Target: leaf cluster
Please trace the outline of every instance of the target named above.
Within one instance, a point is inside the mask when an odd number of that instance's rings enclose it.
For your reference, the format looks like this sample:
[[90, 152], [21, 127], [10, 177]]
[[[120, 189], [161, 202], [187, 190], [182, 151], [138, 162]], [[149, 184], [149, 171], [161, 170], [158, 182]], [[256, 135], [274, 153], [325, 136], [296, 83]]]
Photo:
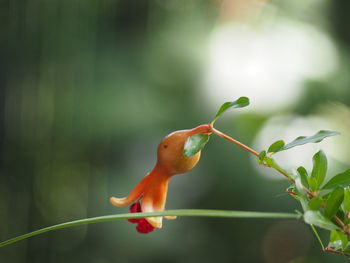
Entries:
[[[327, 249], [331, 249], [343, 254], [350, 252], [350, 247], [348, 239], [350, 226], [350, 169], [335, 175], [326, 182], [328, 162], [326, 155], [321, 149], [312, 157], [313, 165], [312, 171], [308, 172], [305, 168], [301, 166], [297, 168], [297, 173], [292, 176], [290, 180], [292, 184], [287, 190], [294, 198], [300, 202], [303, 210], [303, 218], [306, 223], [330, 231], [330, 236]], [[316, 143], [321, 141], [327, 137], [339, 134], [338, 132], [322, 130], [311, 136], [301, 136], [287, 144], [282, 140], [277, 141], [270, 145], [267, 151], [262, 151], [259, 156], [258, 163], [266, 165], [276, 169], [276, 163], [272, 161], [272, 154], [286, 150], [308, 143]]]
[[[328, 160], [326, 154], [321, 150], [314, 154], [312, 159], [313, 163], [313, 167], [311, 171], [307, 171], [302, 165], [296, 169], [296, 173], [292, 173], [281, 168], [272, 157], [275, 154], [299, 146], [310, 143], [318, 143], [330, 136], [338, 135], [340, 132], [325, 130], [321, 130], [310, 136], [300, 136], [288, 143], [283, 140], [279, 140], [271, 144], [267, 150], [262, 151], [258, 155], [257, 162], [261, 165], [275, 169], [286, 177], [292, 183], [286, 191], [299, 201], [303, 210], [303, 218], [305, 222], [311, 226], [320, 242], [321, 241], [314, 226], [330, 231], [330, 236], [327, 248], [338, 253], [344, 254], [350, 251], [348, 239], [350, 235], [350, 169], [347, 170], [332, 177], [327, 181]], [[186, 143], [184, 149], [184, 155], [189, 158], [203, 149], [211, 136], [207, 134], [198, 134], [189, 138]], [[228, 110], [234, 108], [241, 108], [249, 105], [249, 99], [244, 96], [234, 101], [224, 103], [219, 109], [210, 125], [212, 125]]]

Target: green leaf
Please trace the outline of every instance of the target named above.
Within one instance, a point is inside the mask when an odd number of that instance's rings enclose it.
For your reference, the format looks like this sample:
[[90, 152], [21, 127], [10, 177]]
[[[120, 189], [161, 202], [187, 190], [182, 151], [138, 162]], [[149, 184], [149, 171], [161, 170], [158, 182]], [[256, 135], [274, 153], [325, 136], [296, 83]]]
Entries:
[[328, 218], [332, 218], [337, 212], [340, 206], [343, 201], [344, 196], [344, 192], [343, 188], [339, 188], [341, 187], [334, 189], [326, 201], [325, 208], [325, 216]]
[[327, 137], [337, 135], [341, 133], [334, 131], [322, 130], [311, 136], [301, 136], [296, 138], [296, 139], [289, 143], [285, 145], [281, 148], [274, 152], [277, 152], [285, 150], [298, 146], [303, 145], [309, 143], [317, 143], [321, 141]]
[[350, 187], [350, 168], [342, 173], [338, 174], [333, 177], [324, 185], [323, 189], [331, 189], [339, 186], [340, 187]]
[[306, 211], [304, 215], [304, 221], [308, 224], [314, 225], [324, 229], [331, 230], [336, 230], [340, 228], [337, 226], [331, 221], [323, 216], [319, 211], [315, 211], [309, 210], [310, 211]]
[[311, 175], [312, 178], [316, 178], [316, 189], [312, 189], [313, 191], [318, 190], [318, 189], [322, 184], [326, 176], [327, 168], [327, 158], [323, 151], [321, 149], [320, 151], [316, 153], [313, 157], [313, 169]]
[[209, 135], [207, 134], [196, 134], [196, 135], [189, 137], [186, 141], [184, 147], [183, 154], [187, 157], [191, 157], [193, 156], [203, 149], [209, 139]]
[[263, 162], [265, 157], [266, 157], [266, 151], [264, 150], [261, 152], [260, 153], [258, 157], [258, 159], [262, 162]]
[[301, 182], [301, 181], [300, 177], [296, 177], [295, 180], [295, 184], [296, 190], [295, 188], [297, 195], [298, 199], [304, 211], [308, 211], [309, 209], [309, 207], [307, 195], [306, 191], [303, 186]]
[[301, 166], [299, 168], [298, 166], [297, 172], [299, 173], [301, 180], [302, 184], [307, 187], [309, 187], [308, 180], [308, 174], [305, 168]]
[[312, 177], [308, 177], [308, 184], [310, 188], [312, 191], [316, 191], [318, 187], [317, 186], [317, 179]]
[[342, 244], [342, 248], [343, 250], [347, 248], [346, 247], [348, 246], [348, 238], [346, 234], [340, 231], [338, 231], [340, 239]]
[[272, 152], [276, 153], [274, 152], [279, 152], [280, 150], [281, 149], [282, 149], [285, 144], [286, 143], [282, 140], [279, 140], [270, 145], [270, 147], [268, 149], [268, 153]]
[[309, 207], [311, 210], [315, 210], [316, 211], [320, 209], [322, 205], [323, 200], [321, 200], [323, 199], [319, 197], [315, 197], [311, 199], [309, 203]]
[[344, 195], [343, 206], [344, 210], [346, 213], [350, 212], [350, 190], [349, 188], [345, 188], [347, 189], [344, 189]]
[[55, 230], [81, 225], [103, 222], [112, 221], [122, 219], [143, 218], [147, 217], [162, 216], [184, 216], [188, 217], [192, 216], [196, 217], [239, 218], [286, 218], [284, 219], [291, 218], [297, 219], [300, 218], [300, 215], [292, 213], [276, 213], [264, 212], [242, 211], [216, 210], [192, 209], [182, 209], [178, 210], [170, 210], [157, 212], [139, 213], [131, 213], [110, 215], [88, 218], [72, 221], [50, 226], [19, 236], [7, 240], [0, 243], [0, 247], [2, 247], [19, 241], [25, 239], [47, 232]]
[[301, 182], [300, 176], [299, 178], [298, 176], [295, 180], [295, 185], [298, 193], [304, 196], [308, 195], [307, 194], [306, 191], [303, 186]]
[[332, 230], [330, 234], [329, 246], [338, 250], [340, 249], [344, 250], [348, 245], [348, 239], [347, 235], [342, 232], [338, 230]]
[[221, 106], [216, 114], [214, 119], [213, 122], [214, 122], [225, 112], [229, 109], [234, 108], [240, 108], [245, 107], [249, 105], [249, 99], [246, 97], [240, 97], [240, 98], [236, 100], [231, 102], [227, 102], [221, 105]]

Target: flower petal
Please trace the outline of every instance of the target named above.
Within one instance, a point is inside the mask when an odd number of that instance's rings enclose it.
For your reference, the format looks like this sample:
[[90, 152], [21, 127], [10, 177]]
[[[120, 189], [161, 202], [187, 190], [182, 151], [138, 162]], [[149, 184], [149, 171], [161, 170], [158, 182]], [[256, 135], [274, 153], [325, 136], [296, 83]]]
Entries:
[[[167, 196], [168, 184], [170, 176], [166, 174], [160, 174], [156, 169], [151, 172], [150, 176], [150, 180], [146, 190], [143, 196], [141, 206], [142, 212], [152, 212], [163, 211], [165, 207], [166, 197]], [[146, 219], [153, 227], [158, 228], [162, 227], [162, 217], [148, 217], [144, 219]]]
[[129, 194], [127, 197], [121, 198], [111, 197], [109, 201], [110, 201], [111, 204], [119, 207], [122, 206], [126, 206], [137, 200], [137, 199], [141, 197], [141, 196], [144, 192], [147, 185], [148, 179], [149, 181], [150, 174], [147, 174], [136, 186]]
[[173, 220], [177, 219], [177, 216], [164, 216], [165, 219], [169, 220]]

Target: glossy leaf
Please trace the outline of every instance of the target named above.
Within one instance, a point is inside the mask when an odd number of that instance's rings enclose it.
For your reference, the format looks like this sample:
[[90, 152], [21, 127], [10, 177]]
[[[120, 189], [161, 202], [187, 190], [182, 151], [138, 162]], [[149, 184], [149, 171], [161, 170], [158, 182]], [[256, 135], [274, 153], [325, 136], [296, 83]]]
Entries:
[[316, 211], [320, 209], [322, 205], [323, 200], [321, 200], [323, 199], [319, 197], [315, 197], [311, 199], [309, 203], [309, 207], [311, 210], [315, 210]]
[[349, 188], [345, 188], [347, 189], [344, 189], [344, 194], [343, 207], [345, 212], [350, 212], [350, 190]]
[[308, 184], [310, 188], [312, 191], [316, 191], [318, 187], [317, 184], [317, 179], [312, 177], [308, 177]]
[[350, 168], [342, 173], [338, 174], [333, 177], [324, 185], [323, 189], [331, 189], [339, 186], [340, 187], [350, 187]]
[[344, 196], [344, 192], [343, 188], [339, 188], [341, 187], [334, 189], [326, 201], [325, 208], [325, 216], [328, 218], [332, 218], [337, 212], [339, 208], [343, 201]]
[[274, 152], [277, 152], [285, 150], [298, 146], [303, 145], [309, 143], [317, 143], [321, 141], [327, 137], [337, 135], [341, 133], [334, 131], [322, 130], [311, 136], [301, 136], [296, 138], [296, 139], [280, 148], [276, 151]]
[[249, 105], [249, 99], [246, 97], [240, 97], [240, 98], [236, 100], [231, 102], [227, 102], [221, 105], [221, 106], [216, 114], [215, 119], [214, 117], [213, 123], [217, 119], [225, 112], [230, 109], [235, 108], [240, 108], [245, 107]]
[[209, 135], [205, 134], [196, 134], [196, 135], [189, 137], [186, 141], [184, 147], [183, 154], [187, 157], [191, 157], [193, 156], [203, 149], [209, 139]]
[[305, 168], [301, 166], [297, 169], [297, 171], [301, 179], [302, 184], [307, 187], [309, 187], [308, 180], [308, 174]]
[[304, 221], [309, 224], [313, 225], [329, 230], [336, 230], [340, 228], [337, 226], [331, 221], [322, 215], [319, 211], [315, 211], [309, 210], [310, 211], [306, 211], [304, 215]]
[[270, 145], [270, 146], [268, 149], [269, 154], [271, 152], [278, 152], [282, 149], [285, 144], [286, 143], [282, 140], [279, 140]]
[[341, 249], [344, 250], [348, 245], [348, 239], [347, 235], [342, 232], [338, 230], [333, 230], [332, 232], [331, 230], [329, 244], [332, 248], [338, 249], [337, 250]]
[[323, 151], [321, 149], [320, 151], [316, 153], [313, 157], [313, 169], [311, 175], [312, 178], [316, 178], [316, 189], [311, 189], [314, 190], [318, 190], [319, 187], [323, 182], [326, 176], [327, 168], [327, 158]]

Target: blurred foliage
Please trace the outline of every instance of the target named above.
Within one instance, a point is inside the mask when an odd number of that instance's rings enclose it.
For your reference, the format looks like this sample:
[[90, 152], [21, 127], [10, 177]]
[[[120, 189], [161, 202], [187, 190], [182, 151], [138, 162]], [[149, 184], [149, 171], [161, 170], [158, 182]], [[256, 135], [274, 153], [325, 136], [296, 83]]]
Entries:
[[[203, 99], [200, 81], [206, 59], [207, 45], [212, 32], [222, 24], [238, 20], [239, 4], [231, 14], [226, 1], [144, 0], [119, 1], [115, 0], [87, 1], [0, 0], [0, 224], [0, 236], [1, 240], [48, 225], [79, 218], [125, 212], [109, 205], [108, 198], [112, 195], [124, 196], [138, 180], [153, 167], [157, 144], [163, 136], [174, 130], [193, 127], [212, 118], [208, 100]], [[20, 263], [25, 262], [144, 262], [289, 262], [343, 262], [343, 258], [322, 253], [310, 230], [300, 222], [290, 221], [204, 219], [200, 218], [182, 218], [165, 224], [164, 229], [145, 236], [137, 234], [127, 222], [107, 223], [54, 232], [0, 249], [0, 262]], [[290, 212], [294, 207], [294, 201], [281, 192], [288, 183], [284, 181], [272, 181], [261, 176], [255, 171], [247, 154], [218, 138], [212, 138], [203, 153], [201, 163], [193, 172], [174, 178], [170, 184], [167, 208], [201, 208]], [[346, 108], [350, 103], [349, 55], [350, 45], [348, 25], [349, 2], [345, 0], [321, 1], [273, 1], [269, 3], [280, 16], [307, 23], [324, 31], [332, 40], [340, 55], [338, 69], [331, 77], [320, 79], [305, 79], [301, 98], [295, 106], [285, 111], [292, 114], [307, 114], [318, 112], [319, 106], [329, 100], [343, 103]], [[222, 122], [219, 128], [251, 145], [262, 124], [278, 111], [270, 114], [248, 113]], [[270, 23], [280, 23], [276, 17], [270, 17]]]

